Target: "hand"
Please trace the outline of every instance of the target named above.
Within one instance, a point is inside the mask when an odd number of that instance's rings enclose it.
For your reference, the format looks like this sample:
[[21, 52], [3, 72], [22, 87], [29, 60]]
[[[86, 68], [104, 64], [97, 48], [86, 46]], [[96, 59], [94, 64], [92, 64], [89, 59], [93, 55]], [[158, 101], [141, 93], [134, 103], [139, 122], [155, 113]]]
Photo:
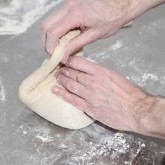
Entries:
[[80, 28], [81, 34], [69, 41], [66, 48], [62, 62], [65, 63], [67, 59], [72, 53], [86, 45], [95, 41], [102, 38], [110, 36], [116, 33], [124, 24], [128, 22], [127, 14], [127, 10], [129, 6], [129, 0], [100, 0], [102, 1], [94, 0], [68, 0], [66, 4], [61, 8], [50, 16], [44, 21], [42, 25], [43, 45], [45, 47], [49, 54], [52, 54], [56, 45], [58, 44], [58, 40], [65, 34], [72, 29]]
[[61, 71], [57, 72], [55, 76], [57, 80], [64, 88], [60, 88], [59, 86], [54, 86], [51, 91], [65, 100], [86, 113], [95, 119], [115, 129], [131, 131], [147, 134], [145, 128], [143, 124], [148, 113], [150, 109], [153, 102], [153, 97], [148, 95], [138, 87], [133, 84], [116, 72], [110, 69], [104, 67], [80, 57], [70, 57], [65, 67], [62, 68]]

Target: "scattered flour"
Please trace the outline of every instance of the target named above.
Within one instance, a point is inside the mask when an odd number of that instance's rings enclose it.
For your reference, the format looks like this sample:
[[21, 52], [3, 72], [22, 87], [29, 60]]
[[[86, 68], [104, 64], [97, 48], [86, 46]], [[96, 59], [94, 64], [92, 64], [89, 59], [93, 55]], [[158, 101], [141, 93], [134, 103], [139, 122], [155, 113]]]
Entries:
[[[94, 143], [90, 142], [86, 147], [87, 148], [79, 152], [72, 157], [71, 158], [66, 164], [69, 165], [74, 165], [81, 164], [86, 165], [84, 164], [91, 165], [108, 165], [111, 161], [111, 165], [116, 164], [129, 164], [131, 165], [134, 160], [141, 150], [145, 148], [146, 146], [143, 141], [139, 139], [137, 140], [133, 139], [133, 137], [129, 137], [129, 136], [126, 138], [125, 134], [121, 133], [117, 133], [113, 136], [105, 137], [100, 139], [98, 142]], [[134, 145], [134, 148], [132, 148], [132, 145]], [[127, 160], [125, 161], [123, 163], [123, 160]], [[107, 160], [107, 161], [104, 160], [108, 159]]]
[[142, 77], [142, 82], [144, 82], [149, 79], [150, 79], [154, 81], [160, 80], [159, 79], [157, 76], [150, 73], [144, 73]]
[[164, 18], [157, 19], [153, 22], [146, 24], [142, 25], [142, 30], [141, 34], [143, 35], [143, 33], [149, 33], [150, 35], [157, 36], [158, 35], [158, 31], [163, 30], [165, 30], [165, 18], [163, 17]]
[[118, 49], [122, 47], [123, 45], [123, 44], [122, 40], [117, 40], [116, 43], [111, 46], [110, 49], [113, 50], [113, 51]]
[[[30, 119], [18, 127], [15, 132], [16, 138], [20, 137], [24, 143], [20, 144], [17, 140], [14, 149], [16, 152], [18, 148], [22, 148], [27, 151], [21, 154], [23, 158], [22, 162], [26, 162], [26, 164], [55, 165], [53, 164], [70, 165], [126, 165], [141, 164], [145, 163], [147, 165], [152, 164], [156, 158], [163, 150], [154, 143], [146, 143], [146, 141], [123, 132], [119, 132], [115, 133], [95, 123], [88, 127], [81, 130], [73, 130], [59, 129], [55, 129], [54, 126], [50, 128], [47, 122], [39, 118], [33, 118], [32, 120]], [[31, 144], [33, 150], [29, 150], [27, 144]], [[28, 122], [31, 121], [31, 123]]]
[[51, 1], [47, 0], [30, 0], [26, 1], [22, 0], [12, 0], [12, 1], [8, 6], [1, 8], [0, 13], [0, 35], [3, 35], [20, 34], [24, 32], [35, 22], [49, 10], [49, 9], [62, 2], [62, 0], [55, 0]]
[[20, 134], [21, 132], [22, 136], [27, 136], [32, 133], [34, 133], [32, 134], [36, 137], [35, 138], [40, 140], [44, 143], [47, 143], [53, 141], [54, 139], [51, 135], [50, 137], [50, 132], [49, 128], [39, 128], [33, 129], [28, 126], [26, 126], [22, 125], [18, 127], [17, 132], [18, 133]]
[[140, 76], [133, 76], [133, 75], [129, 77], [130, 76], [126, 76], [126, 77], [129, 81], [131, 79], [135, 82], [140, 86], [143, 87], [146, 82], [149, 81], [158, 81], [161, 79], [157, 76], [159, 75], [155, 75], [151, 73], [144, 73]]
[[39, 134], [35, 136], [37, 137], [36, 138], [40, 139], [41, 141], [45, 143], [53, 141], [54, 139], [47, 134]]
[[0, 102], [2, 103], [6, 102], [6, 93], [3, 83], [1, 76], [0, 79]]

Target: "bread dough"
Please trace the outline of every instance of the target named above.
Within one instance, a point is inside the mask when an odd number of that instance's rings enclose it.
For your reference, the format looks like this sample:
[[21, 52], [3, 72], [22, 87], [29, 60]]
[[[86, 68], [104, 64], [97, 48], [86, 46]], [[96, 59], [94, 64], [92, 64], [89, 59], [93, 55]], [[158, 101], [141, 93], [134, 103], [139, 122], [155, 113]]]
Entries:
[[[31, 109], [38, 114], [49, 121], [59, 126], [71, 129], [80, 129], [87, 126], [95, 121], [83, 112], [70, 104], [66, 102], [61, 98], [57, 97], [56, 95], [51, 92], [51, 88], [56, 84], [60, 86], [54, 77], [55, 73], [60, 68], [59, 64], [63, 56], [65, 46], [68, 41], [69, 40], [79, 34], [79, 31], [75, 30], [70, 32], [60, 39], [58, 46], [55, 49], [53, 54], [50, 58], [43, 62], [43, 63], [40, 68], [35, 71], [28, 77], [23, 81], [19, 89], [19, 96], [20, 100], [24, 103]], [[75, 55], [79, 54], [81, 52], [77, 52]]]

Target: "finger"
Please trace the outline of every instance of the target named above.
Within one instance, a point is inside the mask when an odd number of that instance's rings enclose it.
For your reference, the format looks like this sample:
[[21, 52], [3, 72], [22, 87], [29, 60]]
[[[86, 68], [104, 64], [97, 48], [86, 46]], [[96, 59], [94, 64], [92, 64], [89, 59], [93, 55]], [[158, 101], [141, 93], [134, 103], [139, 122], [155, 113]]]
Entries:
[[77, 82], [71, 79], [70, 79], [67, 77], [61, 72], [57, 72], [55, 75], [56, 78], [59, 83], [60, 84], [66, 89], [70, 92], [75, 94], [78, 95], [78, 96], [83, 98], [86, 99], [88, 95], [87, 93], [88, 93], [86, 88], [84, 86]]
[[[69, 13], [68, 13], [66, 17], [65, 17], [59, 21], [57, 22], [53, 25], [47, 30], [46, 45], [46, 49], [50, 55], [51, 54], [52, 54], [55, 47], [58, 42], [59, 38], [61, 38], [63, 36], [72, 29], [74, 29], [78, 27], [80, 27], [81, 23], [81, 19], [78, 19], [78, 17], [73, 17], [71, 12]], [[55, 27], [57, 28], [54, 28]]]
[[73, 57], [69, 57], [69, 58], [66, 64], [65, 65], [76, 70], [78, 70], [86, 73], [92, 75], [96, 74], [98, 69], [99, 69], [99, 65], [98, 64], [93, 62], [81, 57], [75, 56]]
[[64, 68], [61, 68], [61, 72], [66, 76], [69, 78], [70, 78], [74, 80], [76, 80], [77, 79], [79, 83], [87, 87], [89, 86], [89, 84], [91, 81], [92, 76], [87, 74], [83, 72], [80, 72], [71, 68], [66, 67], [62, 67]]
[[86, 105], [88, 104], [85, 100], [81, 98], [76, 95], [75, 95], [72, 93], [71, 93], [64, 89], [57, 86], [54, 86], [52, 89], [52, 93], [53, 93], [58, 96], [63, 98], [66, 102], [68, 102], [77, 108], [84, 111], [84, 112], [86, 111], [88, 106]]
[[[63, 5], [64, 6], [62, 6], [54, 12], [54, 13], [47, 17], [43, 23], [43, 25], [48, 25], [45, 27], [49, 27], [50, 26], [61, 19], [65, 14], [66, 16], [66, 13], [70, 10], [74, 8], [74, 6], [76, 6], [79, 2], [76, 0], [70, 0], [66, 1]], [[51, 20], [53, 21], [50, 21]]]
[[[65, 5], [52, 14], [43, 21], [41, 26], [42, 32], [42, 41], [43, 47], [46, 47], [46, 36], [47, 30], [51, 27], [57, 22], [61, 19], [67, 14], [69, 8], [65, 3]], [[56, 28], [55, 26], [54, 28]]]
[[99, 36], [97, 31], [92, 29], [88, 30], [87, 30], [83, 32], [79, 35], [70, 40], [66, 47], [66, 49], [64, 53], [64, 56], [61, 62], [64, 64], [67, 62], [69, 56], [75, 52], [79, 50], [83, 47], [97, 40], [98, 38], [99, 40]]

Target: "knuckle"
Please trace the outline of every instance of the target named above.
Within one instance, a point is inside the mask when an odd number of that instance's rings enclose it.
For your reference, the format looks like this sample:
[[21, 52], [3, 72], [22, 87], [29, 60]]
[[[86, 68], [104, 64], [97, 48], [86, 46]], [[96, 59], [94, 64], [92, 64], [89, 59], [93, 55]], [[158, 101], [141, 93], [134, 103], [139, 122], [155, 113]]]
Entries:
[[66, 84], [66, 88], [69, 90], [71, 90], [72, 86], [72, 84], [69, 80]]
[[92, 110], [94, 107], [94, 109], [98, 107], [99, 107], [99, 101], [96, 99], [91, 99], [90, 102]]
[[61, 71], [64, 75], [69, 76], [69, 69], [67, 67], [63, 67], [62, 69], [61, 67]]
[[88, 95], [88, 99], [87, 97], [90, 108], [93, 108], [97, 103], [96, 98], [95, 98], [93, 93], [89, 93]]
[[75, 85], [72, 81], [68, 81], [67, 85], [66, 83], [66, 88], [70, 91], [76, 93], [77, 91], [77, 89]]
[[92, 79], [90, 85], [91, 88], [93, 89], [97, 89], [98, 83], [96, 79]]
[[70, 59], [70, 66], [74, 68], [75, 67], [77, 66], [78, 60], [75, 56], [74, 59], [72, 56]]
[[48, 30], [46, 33], [46, 34], [49, 39], [52, 35], [52, 31]]
[[46, 31], [47, 27], [46, 23], [44, 22], [42, 22], [41, 25], [41, 29], [42, 31]]
[[[82, 46], [81, 45], [81, 41], [74, 38], [75, 39], [71, 39], [70, 42], [69, 40], [66, 46], [67, 47], [67, 51], [70, 55], [73, 54], [73, 55], [78, 53], [78, 52]], [[77, 59], [77, 56], [76, 57]]]
[[75, 17], [81, 18], [83, 14], [80, 8], [78, 7], [74, 7], [70, 10], [70, 14], [74, 16]]
[[71, 41], [68, 41], [67, 45], [66, 43], [66, 49], [67, 53], [71, 55], [72, 54], [75, 52], [75, 45], [72, 44]]
[[60, 73], [57, 77], [57, 82], [61, 83], [61, 76]]

